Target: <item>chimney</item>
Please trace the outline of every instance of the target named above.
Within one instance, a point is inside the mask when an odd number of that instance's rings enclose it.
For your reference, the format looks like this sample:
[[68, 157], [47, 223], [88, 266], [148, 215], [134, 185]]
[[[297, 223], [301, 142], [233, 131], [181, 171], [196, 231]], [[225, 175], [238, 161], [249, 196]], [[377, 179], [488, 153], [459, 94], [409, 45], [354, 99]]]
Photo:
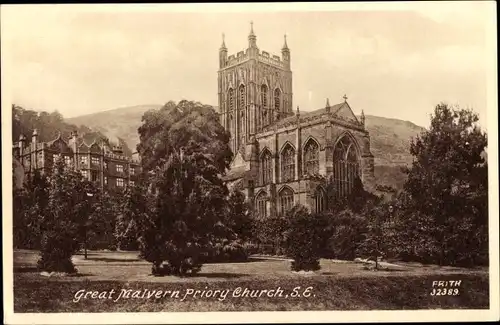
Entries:
[[36, 150], [38, 138], [38, 134], [37, 129], [34, 129], [32, 135], [32, 139], [33, 149], [35, 149]]
[[24, 135], [22, 133], [19, 138], [19, 154], [21, 157], [24, 153], [26, 139]]
[[70, 135], [69, 144], [74, 153], [76, 153], [77, 149], [77, 142], [78, 134], [77, 130], [73, 130]]
[[114, 146], [113, 147], [113, 153], [119, 155], [123, 155], [123, 149], [121, 145], [119, 144]]

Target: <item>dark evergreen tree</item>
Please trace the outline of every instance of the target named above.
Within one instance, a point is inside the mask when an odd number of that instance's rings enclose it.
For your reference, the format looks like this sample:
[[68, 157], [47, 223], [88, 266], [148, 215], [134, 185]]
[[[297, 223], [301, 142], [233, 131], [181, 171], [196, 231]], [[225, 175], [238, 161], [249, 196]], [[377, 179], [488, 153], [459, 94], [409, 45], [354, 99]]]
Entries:
[[153, 264], [152, 274], [172, 274], [179, 275], [194, 274], [200, 270], [203, 258], [216, 241], [222, 226], [222, 220], [226, 207], [228, 191], [221, 178], [227, 169], [232, 158], [232, 154], [228, 145], [229, 135], [218, 122], [218, 117], [213, 108], [194, 102], [182, 101], [177, 104], [169, 102], [160, 110], [147, 112], [143, 117], [143, 124], [139, 129], [141, 143], [138, 146], [146, 176], [145, 180], [147, 207], [147, 211], [138, 223], [141, 235], [141, 255]]
[[[430, 129], [424, 132], [411, 143], [410, 151], [414, 158], [413, 164], [408, 171], [408, 177], [402, 197], [402, 204], [405, 211], [400, 222], [401, 235], [405, 240], [401, 239], [403, 254], [418, 254], [417, 258], [433, 263], [470, 265], [487, 262], [488, 250], [488, 185], [487, 162], [484, 157], [488, 139], [478, 124], [478, 116], [471, 110], [451, 107], [445, 104], [436, 105], [431, 121]], [[412, 231], [419, 234], [418, 238], [412, 235]], [[426, 239], [423, 247], [422, 238]], [[426, 248], [419, 251], [418, 247]]]

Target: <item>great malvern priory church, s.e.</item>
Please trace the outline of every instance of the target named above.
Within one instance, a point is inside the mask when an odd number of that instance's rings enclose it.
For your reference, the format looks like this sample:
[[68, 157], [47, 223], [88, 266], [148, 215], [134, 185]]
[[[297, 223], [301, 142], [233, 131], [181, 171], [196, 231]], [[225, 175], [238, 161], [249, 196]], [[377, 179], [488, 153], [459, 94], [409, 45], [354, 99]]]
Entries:
[[328, 99], [324, 108], [307, 112], [300, 112], [298, 106], [295, 112], [292, 107], [292, 86], [291, 53], [285, 38], [280, 57], [258, 49], [253, 24], [248, 39], [248, 49], [229, 56], [224, 40], [219, 51], [218, 98], [220, 122], [231, 133], [230, 144], [235, 156], [226, 179], [230, 187], [242, 190], [253, 205], [258, 216], [262, 217], [284, 213], [296, 204], [304, 205], [314, 212], [322, 211], [326, 206], [327, 195], [322, 176], [332, 179], [335, 190], [334, 197], [344, 196], [351, 191], [355, 179], [359, 177], [367, 189], [372, 188], [374, 181], [374, 158], [370, 150], [370, 135], [365, 129], [364, 115], [358, 120], [349, 105], [345, 95], [343, 102], [330, 106]]

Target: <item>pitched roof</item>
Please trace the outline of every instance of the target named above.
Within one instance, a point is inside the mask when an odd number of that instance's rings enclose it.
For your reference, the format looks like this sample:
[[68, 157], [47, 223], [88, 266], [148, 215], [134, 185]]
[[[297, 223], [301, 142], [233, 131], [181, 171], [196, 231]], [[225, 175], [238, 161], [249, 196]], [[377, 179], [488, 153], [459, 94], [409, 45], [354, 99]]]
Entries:
[[230, 169], [228, 173], [221, 178], [225, 181], [231, 181], [243, 178], [244, 177], [246, 173], [245, 166], [241, 166], [237, 167]]
[[[311, 118], [318, 117], [322, 115], [327, 113], [326, 108], [322, 108], [317, 110], [309, 111], [301, 111], [300, 113], [300, 117], [303, 118]], [[275, 126], [280, 127], [296, 120], [296, 115], [293, 115], [279, 120], [276, 122], [270, 125], [266, 126], [266, 128], [274, 127]], [[330, 107], [330, 112], [333, 114], [337, 113], [344, 105], [349, 105], [345, 102], [342, 102], [342, 103], [334, 105]]]

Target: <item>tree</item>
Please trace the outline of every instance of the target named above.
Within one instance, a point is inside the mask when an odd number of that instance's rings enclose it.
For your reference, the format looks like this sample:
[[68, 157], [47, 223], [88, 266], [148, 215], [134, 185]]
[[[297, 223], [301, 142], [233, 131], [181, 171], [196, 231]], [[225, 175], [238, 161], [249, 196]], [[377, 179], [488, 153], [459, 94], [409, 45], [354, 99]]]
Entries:
[[87, 198], [87, 194], [89, 190], [88, 185], [83, 181], [83, 177], [80, 172], [76, 171], [70, 166], [66, 166], [62, 158], [60, 156], [55, 162], [52, 172], [48, 175], [48, 196], [47, 207], [43, 213], [39, 215], [40, 220], [41, 240], [41, 257], [38, 263], [39, 268], [45, 271], [57, 271], [70, 273], [77, 272], [71, 260], [72, 255], [79, 249], [83, 234], [82, 229], [87, 226], [89, 214], [89, 204]]
[[138, 241], [139, 237], [138, 220], [142, 219], [146, 210], [144, 194], [145, 191], [140, 184], [135, 185], [137, 186], [128, 187], [119, 198], [117, 202], [116, 211], [117, 215], [114, 235], [115, 235], [117, 248], [123, 250], [133, 250], [138, 249]]
[[224, 225], [228, 227], [232, 232], [236, 238], [245, 241], [249, 241], [252, 237], [252, 227], [253, 225], [251, 213], [248, 204], [245, 199], [245, 195], [239, 190], [235, 190], [230, 193], [227, 204], [228, 208], [227, 212], [228, 212], [223, 221]]
[[[408, 229], [417, 228], [422, 235], [430, 240], [425, 254], [428, 261], [443, 264], [461, 264], [470, 265], [487, 261], [488, 238], [487, 163], [484, 158], [487, 141], [486, 133], [481, 130], [478, 124], [479, 117], [471, 110], [441, 104], [436, 106], [431, 121], [430, 129], [421, 133], [410, 145], [410, 151], [414, 158], [413, 164], [408, 171], [408, 178], [404, 188], [404, 208], [406, 212], [404, 224], [409, 225]], [[417, 243], [408, 243], [415, 247]]]
[[313, 215], [305, 207], [298, 205], [293, 208], [287, 214], [287, 223], [286, 230], [284, 234], [284, 247], [286, 255], [293, 259], [291, 267], [293, 271], [314, 271], [320, 269], [319, 260], [325, 246], [326, 237], [325, 232], [328, 224], [327, 220], [320, 215]]
[[229, 146], [229, 135], [218, 122], [218, 116], [210, 106], [184, 100], [176, 104], [170, 101], [160, 110], [146, 112], [143, 117], [143, 123], [139, 129], [140, 139], [138, 150], [142, 160], [147, 192], [146, 212], [138, 223], [141, 234], [141, 255], [153, 264], [152, 270], [153, 274], [171, 274], [180, 275], [193, 274], [199, 271], [202, 265], [201, 261], [224, 226], [221, 220], [226, 208], [227, 189], [221, 178], [229, 166], [232, 156]]
[[22, 188], [13, 188], [13, 223], [14, 247], [36, 249], [40, 247], [40, 237], [41, 233], [40, 222], [40, 216], [47, 212], [48, 204], [48, 190], [49, 184], [46, 176], [41, 174], [38, 170], [27, 175]]

